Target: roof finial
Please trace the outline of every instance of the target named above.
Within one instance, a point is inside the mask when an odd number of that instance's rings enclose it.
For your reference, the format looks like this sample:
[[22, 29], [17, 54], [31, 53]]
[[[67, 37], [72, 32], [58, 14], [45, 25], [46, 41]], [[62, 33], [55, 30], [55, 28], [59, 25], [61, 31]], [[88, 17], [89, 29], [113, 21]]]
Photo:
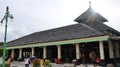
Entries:
[[91, 1], [89, 1], [89, 8], [91, 8]]

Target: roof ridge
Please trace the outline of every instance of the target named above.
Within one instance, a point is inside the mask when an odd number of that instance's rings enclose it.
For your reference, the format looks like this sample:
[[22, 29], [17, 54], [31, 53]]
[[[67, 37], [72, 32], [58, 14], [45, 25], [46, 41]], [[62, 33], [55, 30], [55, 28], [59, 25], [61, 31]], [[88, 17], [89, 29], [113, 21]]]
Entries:
[[96, 31], [94, 32], [100, 35], [103, 34], [103, 33], [96, 29], [94, 29], [94, 28], [87, 25], [83, 23], [79, 23], [82, 25], [92, 30], [92, 31]]

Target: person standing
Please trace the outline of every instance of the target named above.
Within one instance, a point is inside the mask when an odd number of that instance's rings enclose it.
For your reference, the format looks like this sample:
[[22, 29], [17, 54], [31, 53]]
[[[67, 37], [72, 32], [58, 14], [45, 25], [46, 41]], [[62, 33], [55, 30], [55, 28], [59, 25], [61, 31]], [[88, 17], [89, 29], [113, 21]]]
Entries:
[[30, 60], [29, 57], [25, 57], [24, 61], [25, 65], [25, 67], [29, 67]]

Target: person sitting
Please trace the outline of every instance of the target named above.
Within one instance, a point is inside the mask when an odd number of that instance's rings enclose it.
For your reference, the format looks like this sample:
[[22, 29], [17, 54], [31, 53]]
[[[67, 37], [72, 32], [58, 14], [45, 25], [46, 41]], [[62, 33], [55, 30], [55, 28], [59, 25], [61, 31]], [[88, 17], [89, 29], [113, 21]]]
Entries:
[[97, 56], [95, 60], [97, 65], [100, 63], [100, 58], [98, 57]]

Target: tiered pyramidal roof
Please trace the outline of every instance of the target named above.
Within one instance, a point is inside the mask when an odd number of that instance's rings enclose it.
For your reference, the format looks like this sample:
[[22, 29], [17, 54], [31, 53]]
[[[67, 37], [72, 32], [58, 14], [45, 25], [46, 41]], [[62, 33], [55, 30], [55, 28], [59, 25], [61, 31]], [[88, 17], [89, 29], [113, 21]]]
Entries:
[[108, 20], [98, 13], [94, 11], [91, 7], [91, 2], [88, 3], [90, 4], [88, 9], [82, 14], [75, 19], [75, 21], [80, 23], [83, 22], [91, 22], [95, 21], [100, 22], [107, 22]]

